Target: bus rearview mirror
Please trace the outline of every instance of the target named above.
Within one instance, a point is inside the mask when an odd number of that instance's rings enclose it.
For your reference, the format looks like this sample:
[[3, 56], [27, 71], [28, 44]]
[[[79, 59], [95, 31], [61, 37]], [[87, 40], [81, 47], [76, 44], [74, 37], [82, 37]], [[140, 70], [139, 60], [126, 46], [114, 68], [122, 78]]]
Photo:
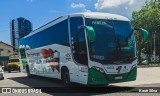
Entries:
[[134, 28], [134, 30], [138, 30], [138, 31], [142, 32], [144, 42], [147, 42], [149, 35], [148, 31], [146, 29], [140, 28]]
[[94, 27], [81, 25], [77, 27], [79, 28], [77, 29], [86, 29], [87, 39], [88, 37], [89, 42], [94, 42], [95, 40], [95, 32], [93, 28]]
[[87, 26], [86, 29], [88, 39], [90, 42], [94, 42], [95, 40], [95, 32], [93, 28], [94, 27]]

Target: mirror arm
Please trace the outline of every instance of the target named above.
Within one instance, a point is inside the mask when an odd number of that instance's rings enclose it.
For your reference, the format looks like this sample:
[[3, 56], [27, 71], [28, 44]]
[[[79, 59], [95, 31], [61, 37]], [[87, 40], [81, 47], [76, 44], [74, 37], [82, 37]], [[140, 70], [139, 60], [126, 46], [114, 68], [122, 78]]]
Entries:
[[141, 30], [141, 28], [139, 28], [135, 27], [134, 30]]
[[78, 29], [84, 28], [83, 29], [87, 28], [87, 26], [81, 25], [77, 27], [79, 28]]

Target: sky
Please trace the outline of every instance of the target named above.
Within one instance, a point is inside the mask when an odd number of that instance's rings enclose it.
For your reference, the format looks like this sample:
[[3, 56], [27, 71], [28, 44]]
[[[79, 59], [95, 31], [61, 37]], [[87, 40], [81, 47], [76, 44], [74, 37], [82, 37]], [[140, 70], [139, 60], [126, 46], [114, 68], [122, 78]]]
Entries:
[[16, 19], [17, 18], [22, 17], [30, 21], [32, 21], [31, 22], [33, 26], [33, 30], [51, 21], [60, 16], [67, 14], [81, 12], [104, 12], [117, 14], [122, 15], [128, 18], [132, 18], [132, 12], [136, 10], [140, 10], [141, 8], [144, 4], [145, 0], [0, 0], [0, 41], [2, 41], [8, 44], [11, 44], [10, 39], [10, 23], [12, 19]]

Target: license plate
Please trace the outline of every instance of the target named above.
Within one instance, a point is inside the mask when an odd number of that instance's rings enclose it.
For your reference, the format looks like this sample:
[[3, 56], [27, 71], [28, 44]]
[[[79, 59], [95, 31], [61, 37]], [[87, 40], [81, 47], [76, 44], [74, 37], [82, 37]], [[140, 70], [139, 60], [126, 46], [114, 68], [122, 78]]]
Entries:
[[118, 80], [123, 79], [122, 76], [118, 76], [114, 78], [116, 79], [114, 80]]

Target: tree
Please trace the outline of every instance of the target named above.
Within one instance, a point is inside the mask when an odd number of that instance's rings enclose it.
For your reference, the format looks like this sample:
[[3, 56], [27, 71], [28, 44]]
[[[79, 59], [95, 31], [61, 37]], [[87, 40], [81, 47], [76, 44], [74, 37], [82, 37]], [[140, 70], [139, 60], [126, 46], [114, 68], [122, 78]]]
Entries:
[[[153, 42], [153, 38], [155, 31], [156, 33], [156, 54], [159, 55], [160, 55], [160, 37], [159, 39], [160, 35], [160, 0], [157, 0], [155, 3], [155, 0], [149, 0], [151, 1], [146, 1], [144, 5], [141, 10], [137, 11], [133, 11], [132, 15], [132, 19], [131, 21], [134, 27], [144, 28], [144, 29], [148, 30], [149, 34], [149, 38], [147, 43], [143, 43], [142, 38], [139, 32], [135, 32], [136, 41], [137, 43], [137, 48], [140, 55], [141, 52], [143, 48], [144, 53], [145, 52], [147, 53], [145, 54], [152, 54], [153, 50], [154, 47], [152, 46], [154, 45]], [[145, 48], [145, 51], [144, 50]]]

